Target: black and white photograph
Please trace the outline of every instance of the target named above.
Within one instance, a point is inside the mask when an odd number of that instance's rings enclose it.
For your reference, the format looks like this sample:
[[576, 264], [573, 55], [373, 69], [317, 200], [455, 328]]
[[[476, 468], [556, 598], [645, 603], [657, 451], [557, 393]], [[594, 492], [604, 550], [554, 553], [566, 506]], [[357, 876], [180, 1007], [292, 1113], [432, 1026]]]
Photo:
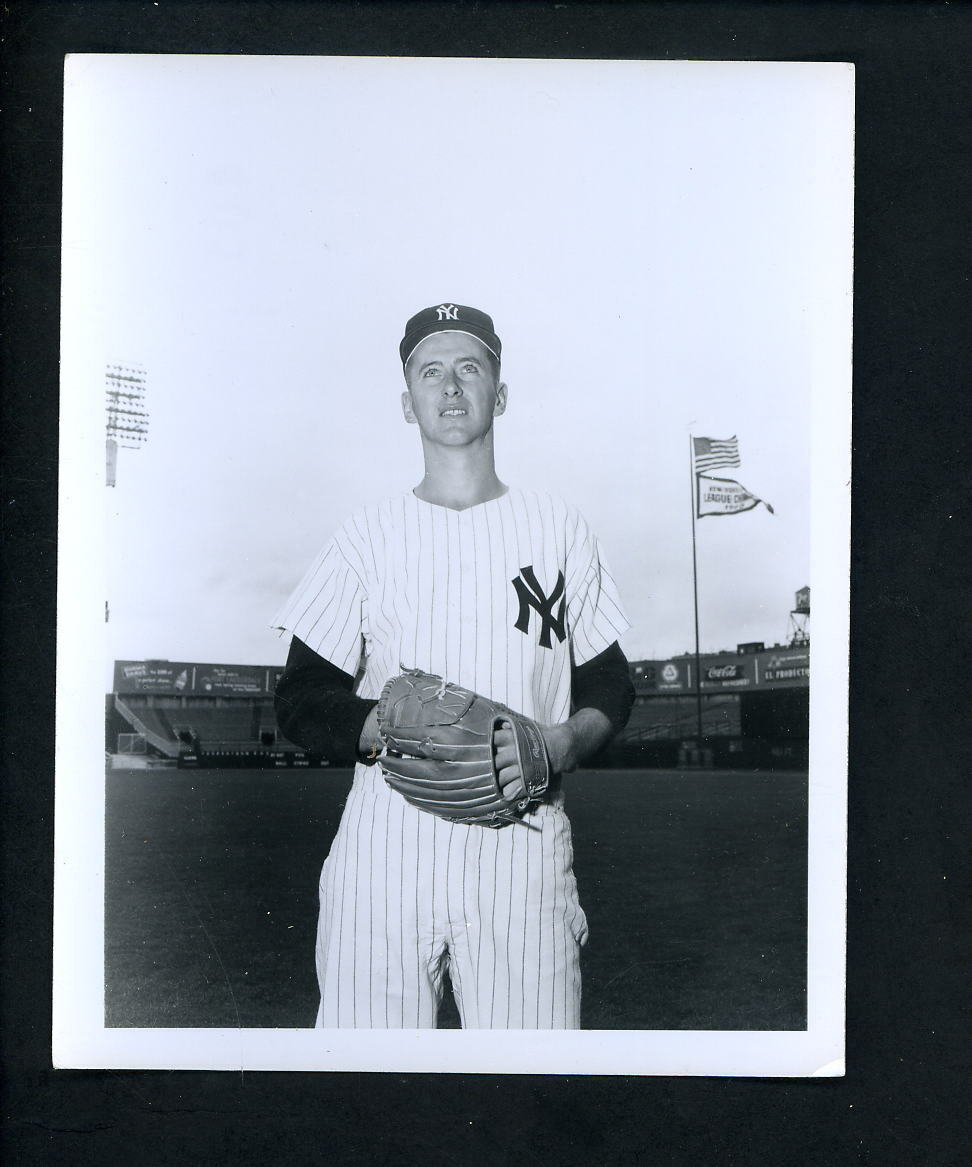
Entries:
[[834, 63], [75, 54], [65, 61], [54, 1000], [54, 1066], [826, 1077], [844, 1073], [844, 959], [854, 106], [854, 66]]

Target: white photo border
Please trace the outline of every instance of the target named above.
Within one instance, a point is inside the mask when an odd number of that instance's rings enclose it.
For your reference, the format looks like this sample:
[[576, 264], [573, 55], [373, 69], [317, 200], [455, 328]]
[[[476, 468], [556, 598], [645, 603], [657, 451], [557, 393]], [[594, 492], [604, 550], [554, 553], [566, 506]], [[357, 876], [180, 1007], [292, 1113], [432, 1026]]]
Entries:
[[77, 215], [86, 154], [75, 125], [97, 54], [67, 58], [65, 89], [59, 531], [54, 946], [53, 1063], [57, 1068], [283, 1070], [798, 1077], [841, 1075], [844, 1071], [847, 716], [851, 430], [851, 341], [854, 69], [850, 64], [794, 64], [787, 67], [817, 71], [821, 81], [821, 126], [837, 129], [832, 140], [816, 147], [845, 198], [826, 241], [830, 291], [813, 322], [815, 364], [808, 410], [811, 450], [811, 580], [814, 608], [810, 717], [808, 991], [806, 1032], [609, 1031], [545, 1032], [445, 1031], [119, 1029], [104, 1027], [104, 692], [91, 681], [104, 670], [107, 547], [101, 386], [90, 379], [103, 371], [76, 308], [84, 299], [85, 244]]

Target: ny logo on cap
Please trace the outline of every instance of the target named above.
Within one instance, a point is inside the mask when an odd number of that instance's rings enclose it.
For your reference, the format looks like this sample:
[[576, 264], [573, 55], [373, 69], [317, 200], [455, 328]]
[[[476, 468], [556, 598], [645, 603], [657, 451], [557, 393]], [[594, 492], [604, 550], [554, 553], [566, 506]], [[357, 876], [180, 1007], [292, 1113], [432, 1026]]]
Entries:
[[458, 321], [458, 307], [452, 304], [444, 304], [437, 307], [438, 321], [449, 320]]

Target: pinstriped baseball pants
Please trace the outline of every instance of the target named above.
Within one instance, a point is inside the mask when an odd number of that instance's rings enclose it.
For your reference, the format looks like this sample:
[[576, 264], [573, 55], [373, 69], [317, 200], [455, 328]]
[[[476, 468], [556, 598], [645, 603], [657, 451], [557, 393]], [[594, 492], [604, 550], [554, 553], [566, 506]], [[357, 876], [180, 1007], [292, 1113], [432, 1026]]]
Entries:
[[587, 939], [587, 924], [576, 894], [569, 820], [560, 806], [544, 805], [528, 817], [537, 830], [518, 825], [495, 829], [449, 823], [414, 808], [386, 786], [377, 768], [358, 767], [335, 840], [322, 872], [316, 958], [321, 997], [317, 1027], [434, 1028], [447, 969], [464, 1028], [579, 1028], [580, 1019], [580, 947]]

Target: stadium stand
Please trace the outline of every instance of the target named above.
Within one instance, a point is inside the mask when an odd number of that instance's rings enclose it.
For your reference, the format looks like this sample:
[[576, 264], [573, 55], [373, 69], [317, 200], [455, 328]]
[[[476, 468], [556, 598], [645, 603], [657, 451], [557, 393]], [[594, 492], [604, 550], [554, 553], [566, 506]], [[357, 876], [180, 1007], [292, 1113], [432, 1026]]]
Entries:
[[[622, 741], [649, 741], [681, 738], [695, 733], [697, 728], [697, 710], [695, 697], [648, 697], [640, 696], [636, 698], [627, 727], [619, 736]], [[739, 735], [740, 729], [740, 696], [733, 694], [706, 698], [703, 704], [703, 731], [707, 737]]]
[[134, 707], [127, 701], [116, 695], [115, 700], [115, 709], [136, 734], [142, 735], [147, 745], [152, 747], [163, 756], [174, 758], [178, 757], [180, 742], [173, 732], [171, 726], [162, 722], [158, 715], [160, 711], [147, 707]]
[[277, 731], [272, 698], [174, 697], [155, 694], [116, 694], [108, 705], [107, 742], [111, 753], [130, 755], [135, 750], [183, 765], [263, 765], [272, 766], [321, 764]]
[[[804, 768], [808, 763], [809, 645], [765, 646], [755, 641], [730, 652], [703, 655], [697, 665], [694, 656], [630, 662], [636, 698], [627, 727], [603, 751], [597, 764], [609, 766], [727, 766], [759, 768]], [[158, 661], [117, 661], [113, 693], [106, 699], [106, 745], [109, 753], [130, 755], [136, 748], [151, 759], [186, 766], [303, 766], [327, 764], [284, 738], [277, 729], [272, 695], [281, 667]], [[699, 738], [698, 678], [701, 684], [701, 742]]]

